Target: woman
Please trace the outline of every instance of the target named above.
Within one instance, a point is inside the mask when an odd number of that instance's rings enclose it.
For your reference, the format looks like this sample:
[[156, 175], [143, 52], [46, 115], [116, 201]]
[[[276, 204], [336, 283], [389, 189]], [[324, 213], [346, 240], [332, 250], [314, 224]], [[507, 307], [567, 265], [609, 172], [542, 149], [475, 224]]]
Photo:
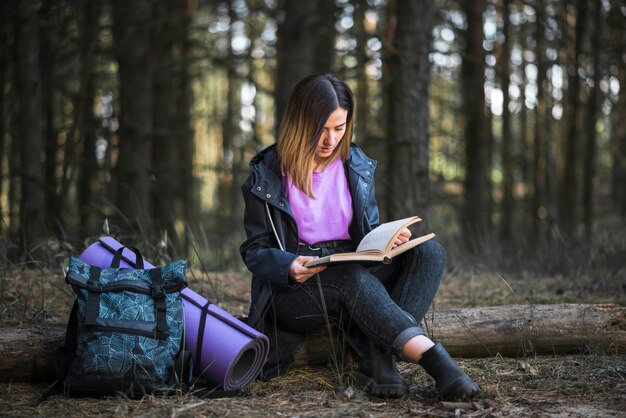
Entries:
[[[378, 209], [374, 195], [374, 176], [376, 161], [369, 159], [351, 140], [353, 127], [354, 101], [350, 88], [335, 76], [327, 73], [309, 76], [301, 81], [293, 90], [280, 126], [278, 142], [262, 151], [252, 159], [250, 175], [242, 187], [245, 204], [244, 222], [247, 238], [239, 250], [253, 277], [249, 323], [271, 336], [272, 351], [264, 368], [263, 377], [269, 378], [287, 371], [306, 332], [332, 321], [347, 330], [348, 341], [360, 357], [356, 383], [372, 396], [399, 397], [408, 393], [408, 386], [395, 368], [395, 358], [419, 364], [435, 379], [437, 391], [444, 400], [468, 399], [479, 391], [478, 387], [456, 364], [440, 344], [434, 344], [419, 326], [435, 295], [445, 266], [445, 253], [440, 245], [431, 240], [393, 259], [392, 263], [366, 267], [357, 263], [307, 268], [303, 265], [310, 260], [333, 253], [353, 250], [358, 242], [379, 223]], [[411, 234], [406, 228], [394, 244], [399, 245], [408, 240]]]

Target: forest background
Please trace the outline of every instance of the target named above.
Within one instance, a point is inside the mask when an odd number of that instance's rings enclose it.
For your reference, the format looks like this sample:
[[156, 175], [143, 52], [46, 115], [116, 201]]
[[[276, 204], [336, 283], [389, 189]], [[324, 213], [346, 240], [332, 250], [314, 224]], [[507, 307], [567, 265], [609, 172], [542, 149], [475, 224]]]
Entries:
[[213, 270], [244, 270], [237, 248], [243, 240], [241, 185], [248, 172], [247, 163], [256, 152], [275, 142], [277, 126], [291, 89], [304, 75], [332, 70], [352, 86], [357, 100], [354, 141], [379, 162], [376, 191], [383, 221], [416, 214], [424, 219], [422, 228], [433, 231], [448, 250], [452, 263], [537, 274], [562, 275], [570, 279], [590, 274], [624, 288], [626, 241], [626, 6], [620, 0], [473, 0], [469, 1], [333, 0], [305, 1], [269, 0], [91, 0], [14, 0], [0, 4], [0, 196], [2, 269], [34, 263], [58, 265], [104, 233], [143, 248], [154, 261], [184, 256]]
[[[626, 397], [626, 361], [610, 344], [610, 335], [623, 336], [626, 287], [626, 4], [621, 0], [8, 0], [0, 2], [0, 324], [6, 345], [18, 331], [39, 340], [64, 323], [75, 296], [62, 280], [68, 259], [105, 234], [137, 247], [156, 265], [180, 257], [190, 258], [189, 286], [235, 316], [246, 316], [249, 303], [249, 275], [237, 250], [243, 239], [241, 189], [251, 156], [272, 143], [289, 93], [298, 80], [314, 72], [333, 71], [350, 84], [357, 100], [354, 141], [377, 161], [376, 190], [382, 221], [419, 214], [421, 231], [433, 231], [448, 253], [447, 269], [429, 316], [450, 309], [473, 336], [458, 308], [494, 306], [506, 317], [507, 307], [527, 308], [530, 317], [515, 317], [501, 332], [502, 340], [520, 342], [519, 356], [457, 359], [484, 391], [474, 403], [439, 403], [431, 380], [415, 365], [399, 364], [401, 374], [410, 384], [412, 394], [399, 401], [378, 401], [351, 391], [350, 380], [337, 367], [299, 368], [270, 382], [255, 381], [242, 397], [200, 401], [193, 396], [151, 397], [135, 402], [121, 398], [75, 400], [57, 395], [37, 408], [31, 404], [53, 380], [22, 383], [14, 370], [0, 374], [0, 411], [12, 416], [361, 416], [461, 416], [597, 416], [622, 416]], [[562, 321], [579, 321], [558, 310], [561, 303], [577, 303], [622, 312], [605, 330], [608, 346], [598, 345], [582, 330], [574, 334], [575, 355], [537, 355], [532, 345], [533, 332], [541, 330], [538, 305], [551, 304]], [[44, 370], [34, 362], [28, 373]]]

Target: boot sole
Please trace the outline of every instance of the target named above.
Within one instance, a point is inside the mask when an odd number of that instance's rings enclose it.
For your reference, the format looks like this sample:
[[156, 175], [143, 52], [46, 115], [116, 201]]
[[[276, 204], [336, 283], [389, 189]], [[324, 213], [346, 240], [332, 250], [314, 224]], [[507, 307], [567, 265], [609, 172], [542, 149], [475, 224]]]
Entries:
[[357, 373], [356, 377], [358, 387], [366, 393], [373, 396], [383, 398], [400, 398], [409, 393], [409, 389], [407, 385], [403, 383], [377, 383], [370, 377]]
[[460, 401], [466, 401], [480, 393], [480, 389], [468, 376], [462, 376], [453, 381], [441, 394], [442, 400], [447, 401], [459, 402]]

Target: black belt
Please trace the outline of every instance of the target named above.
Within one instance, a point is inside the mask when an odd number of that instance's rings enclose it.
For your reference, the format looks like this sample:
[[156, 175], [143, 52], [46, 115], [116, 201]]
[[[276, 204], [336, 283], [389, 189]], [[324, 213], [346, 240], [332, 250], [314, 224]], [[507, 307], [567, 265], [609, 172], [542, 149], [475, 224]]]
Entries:
[[353, 245], [352, 241], [348, 240], [333, 240], [331, 241], [325, 241], [309, 245], [299, 245], [299, 251], [314, 251], [319, 250], [323, 248], [336, 248], [340, 247], [347, 248], [351, 248]]

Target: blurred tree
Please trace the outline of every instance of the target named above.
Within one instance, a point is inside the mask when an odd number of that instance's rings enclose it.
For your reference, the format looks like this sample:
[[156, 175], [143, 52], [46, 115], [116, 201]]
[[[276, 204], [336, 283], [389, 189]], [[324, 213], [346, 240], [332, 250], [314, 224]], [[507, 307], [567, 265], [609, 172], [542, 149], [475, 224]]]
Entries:
[[[191, 110], [193, 99], [191, 84], [192, 47], [191, 34], [192, 24], [197, 5], [195, 0], [176, 0], [176, 7], [180, 25], [176, 26], [179, 36], [177, 37], [178, 63], [175, 78], [177, 82], [174, 119], [178, 150], [178, 186], [180, 202], [179, 217], [185, 221], [192, 221], [198, 218], [199, 211], [198, 206], [199, 197], [196, 196], [196, 181], [193, 168], [194, 148], [194, 133], [191, 126]], [[190, 254], [189, 247], [189, 240], [184, 240], [183, 252], [187, 258]]]
[[582, 195], [583, 221], [587, 235], [591, 237], [594, 218], [594, 183], [596, 179], [596, 154], [598, 112], [602, 99], [602, 93], [600, 88], [600, 84], [603, 77], [601, 72], [601, 68], [605, 68], [602, 52], [602, 45], [606, 43], [603, 34], [604, 21], [603, 8], [601, 0], [591, 0], [591, 15], [593, 18], [593, 22], [591, 43], [593, 64], [593, 73], [591, 77], [593, 84], [589, 98], [589, 103], [587, 107], [587, 111], [585, 148], [583, 171], [583, 191]]
[[[61, 213], [63, 199], [57, 198], [57, 189], [61, 186], [60, 182], [65, 183], [65, 176], [57, 176], [57, 155], [59, 151], [57, 126], [55, 128], [55, 115], [59, 119], [60, 112], [55, 105], [55, 80], [55, 73], [57, 69], [55, 57], [61, 47], [55, 44], [57, 40], [55, 36], [50, 35], [57, 32], [59, 17], [53, 2], [42, 2], [39, 12], [40, 22], [39, 26], [41, 85], [42, 110], [43, 114], [42, 122], [43, 148], [44, 152], [43, 165], [43, 180], [45, 185], [46, 223], [48, 227], [63, 224]], [[73, 137], [69, 136], [65, 142], [65, 151], [73, 152], [72, 141]], [[62, 153], [65, 162], [69, 160], [66, 153]]]
[[418, 213], [426, 222], [429, 218], [430, 192], [429, 167], [429, 94], [430, 71], [429, 52], [431, 47], [434, 12], [432, 1], [409, 0], [397, 2], [397, 24], [392, 55], [389, 65], [390, 71], [388, 75], [390, 99], [389, 104], [388, 162], [386, 166], [388, 185], [392, 193], [386, 193], [387, 216], [392, 219], [408, 216]]
[[233, 0], [228, 0], [229, 25], [228, 36], [229, 43], [226, 67], [227, 79], [226, 111], [222, 123], [222, 159], [222, 178], [220, 186], [219, 205], [222, 220], [219, 225], [220, 232], [226, 235], [237, 227], [238, 219], [232, 214], [240, 214], [242, 211], [239, 204], [240, 200], [240, 184], [237, 180], [240, 175], [241, 167], [240, 155], [238, 151], [242, 137], [240, 128], [241, 112], [241, 83], [238, 73], [241, 64], [240, 59], [234, 51], [235, 35], [234, 30], [235, 22], [241, 22], [234, 8]]
[[488, 132], [487, 119], [485, 115], [485, 98], [484, 94], [485, 76], [485, 51], [483, 47], [483, 15], [486, 7], [482, 0], [472, 0], [463, 3], [467, 22], [466, 46], [463, 58], [461, 78], [463, 101], [463, 112], [465, 119], [464, 137], [465, 143], [465, 205], [463, 213], [463, 227], [465, 236], [469, 244], [475, 244], [485, 237], [488, 230], [487, 208], [489, 204], [487, 163], [488, 159]]
[[615, 78], [619, 86], [612, 112], [613, 134], [611, 140], [612, 188], [612, 199], [622, 219], [626, 220], [626, 117], [626, 87], [626, 53], [626, 33], [623, 29], [626, 22], [626, 10], [612, 3], [609, 17], [611, 24], [610, 37], [612, 48], [612, 62], [616, 70]]
[[275, 109], [277, 128], [287, 103], [291, 91], [302, 78], [313, 73], [332, 71], [335, 53], [336, 19], [335, 15], [336, 9], [335, 0], [324, 0], [303, 2], [295, 0], [281, 0], [278, 6], [278, 15], [283, 17], [279, 20], [277, 55], [277, 68], [275, 80]]
[[519, 47], [520, 51], [520, 105], [521, 109], [520, 122], [520, 143], [521, 149], [519, 155], [521, 173], [520, 178], [521, 183], [525, 186], [523, 215], [519, 221], [531, 223], [533, 216], [531, 200], [532, 200], [532, 195], [530, 187], [533, 177], [532, 169], [533, 151], [530, 124], [531, 126], [531, 113], [528, 105], [529, 99], [527, 92], [530, 86], [528, 74], [526, 70], [528, 68], [530, 47], [529, 44], [533, 37], [530, 22], [527, 21], [523, 5], [519, 9], [520, 22], [519, 33], [520, 43]]
[[[111, 233], [152, 242], [157, 231], [167, 230], [172, 250], [179, 253], [182, 232], [201, 227], [208, 240], [228, 229], [234, 242], [241, 238], [241, 202], [238, 187], [246, 173], [245, 163], [255, 152], [273, 142], [283, 108], [294, 84], [310, 73], [332, 70], [354, 86], [357, 102], [356, 141], [378, 160], [385, 179], [376, 187], [383, 219], [411, 212], [450, 226], [451, 234], [463, 233], [476, 245], [486, 236], [517, 243], [518, 231], [528, 231], [532, 238], [555, 239], [558, 221], [576, 226], [582, 213], [588, 228], [610, 222], [616, 212], [626, 217], [626, 127], [625, 114], [624, 9], [620, 0], [524, 1], [511, 0], [429, 1], [417, 13], [413, 1], [329, 0], [314, 2], [251, 0], [197, 1], [193, 0], [137, 1], [14, 0], [0, 3], [0, 210], [12, 242], [33, 247], [51, 233], [75, 244], [93, 233], [111, 216]], [[610, 183], [614, 207], [602, 201]], [[438, 187], [429, 191], [428, 167]], [[399, 191], [406, 196], [401, 204], [391, 200]], [[427, 213], [427, 204], [443, 209]], [[605, 35], [596, 34], [600, 19]], [[521, 198], [528, 200], [523, 207], [514, 203]], [[596, 14], [599, 7], [609, 18]]]
[[509, 93], [511, 68], [510, 61], [510, 49], [513, 44], [509, 10], [511, 0], [502, 0], [501, 5], [501, 14], [503, 39], [500, 54], [500, 71], [501, 87], [503, 96], [502, 103], [502, 127], [501, 131], [502, 155], [502, 213], [501, 228], [500, 232], [502, 239], [506, 242], [511, 239], [513, 226], [512, 224], [513, 200], [513, 143], [515, 140], [512, 127], [510, 105], [510, 97]]
[[[485, 174], [485, 179], [484, 194], [487, 196], [485, 201], [486, 205], [483, 210], [484, 214], [487, 236], [490, 240], [493, 236], [491, 233], [494, 226], [495, 212], [495, 206], [493, 189], [494, 185], [493, 171], [495, 154], [498, 149], [494, 135], [495, 117], [493, 113], [494, 92], [497, 88], [497, 57], [499, 48], [496, 39], [495, 28], [487, 35], [485, 27], [483, 26], [482, 32], [484, 37], [483, 46], [485, 50], [484, 75], [484, 83], [483, 87], [485, 104], [483, 105], [486, 122], [484, 127], [485, 137], [485, 166], [483, 170]], [[495, 0], [489, 0], [485, 2], [485, 10], [483, 16], [483, 25], [490, 21], [495, 27], [496, 18], [496, 13]]]
[[117, 191], [116, 203], [120, 213], [125, 217], [129, 228], [136, 228], [144, 236], [148, 236], [152, 219], [151, 198], [153, 181], [150, 179], [151, 167], [153, 124], [153, 71], [156, 53], [152, 43], [153, 39], [152, 22], [153, 2], [146, 0], [137, 0], [130, 2], [122, 0], [113, 0], [113, 14], [114, 46], [118, 64], [120, 121], [117, 169], [115, 180]]
[[302, 2], [291, 0], [280, 0], [278, 8], [279, 21], [277, 51], [277, 68], [275, 82], [275, 111], [277, 124], [276, 129], [280, 122], [290, 94], [294, 86], [304, 77], [313, 73], [313, 63], [312, 57], [314, 49], [313, 23], [316, 2]]
[[[312, 32], [308, 42], [313, 41], [312, 70], [315, 73], [334, 71], [335, 67], [336, 48], [335, 47], [337, 14], [338, 8], [335, 0], [318, 0], [313, 3], [317, 6], [311, 23]], [[298, 1], [298, 4], [303, 3]], [[291, 0], [295, 3], [297, 1]]]
[[97, 122], [94, 112], [94, 100], [96, 96], [96, 77], [95, 73], [99, 32], [100, 28], [100, 18], [104, 4], [102, 0], [96, 0], [82, 3], [79, 13], [79, 51], [80, 67], [78, 101], [76, 108], [74, 124], [81, 146], [78, 160], [77, 193], [79, 220], [79, 236], [89, 236], [97, 232], [97, 220], [94, 215], [94, 188], [97, 183], [98, 163], [96, 157], [96, 136]]
[[356, 84], [355, 99], [356, 103], [355, 126], [355, 138], [367, 153], [368, 147], [368, 121], [369, 86], [368, 88], [367, 65], [368, 60], [367, 51], [367, 45], [368, 35], [365, 26], [365, 14], [368, 4], [366, 0], [355, 0], [354, 5], [355, 9], [354, 14], [354, 31], [356, 42], [356, 49], [355, 54], [357, 63], [356, 70]]
[[544, 0], [537, 0], [535, 5], [536, 23], [536, 31], [535, 52], [537, 73], [536, 78], [536, 95], [534, 137], [533, 152], [533, 184], [532, 211], [530, 212], [533, 220], [533, 232], [535, 237], [544, 237], [546, 232], [544, 226], [544, 222], [548, 215], [547, 211], [546, 186], [547, 143], [546, 134], [546, 106], [544, 90], [544, 85], [546, 78], [546, 62], [545, 55], [546, 51], [545, 26], [545, 7]]
[[30, 248], [41, 243], [45, 236], [45, 185], [43, 177], [42, 153], [43, 149], [43, 118], [40, 61], [38, 2], [33, 0], [18, 0], [18, 22], [16, 26], [17, 84], [20, 105], [19, 118], [19, 133], [21, 188], [21, 199], [19, 223], [21, 249], [28, 252]]
[[166, 231], [169, 240], [178, 244], [175, 222], [177, 217], [176, 208], [176, 202], [178, 198], [179, 173], [177, 169], [179, 159], [177, 143], [178, 139], [174, 121], [175, 104], [174, 99], [175, 91], [176, 69], [179, 64], [175, 61], [174, 52], [175, 44], [180, 35], [177, 29], [181, 26], [183, 16], [176, 0], [166, 0], [153, 3], [154, 10], [153, 25], [155, 30], [154, 49], [155, 53], [153, 83], [152, 117], [154, 122], [152, 158], [152, 173], [155, 183], [159, 186], [152, 189], [152, 196], [155, 221], [159, 235]]
[[11, 62], [10, 58], [9, 41], [9, 33], [12, 29], [9, 18], [9, 14], [11, 11], [6, 1], [0, 4], [0, 63], [0, 101], [0, 231], [4, 231], [8, 224], [8, 220], [4, 218], [4, 206], [2, 196], [4, 196], [5, 174], [5, 151], [7, 147], [6, 140], [9, 136], [6, 122], [8, 114], [7, 108], [8, 99], [6, 101], [9, 82], [8, 81], [10, 70], [9, 62]]
[[567, 134], [564, 152], [565, 157], [561, 200], [559, 217], [561, 225], [565, 231], [571, 233], [580, 215], [579, 190], [579, 168], [581, 155], [580, 150], [580, 123], [583, 110], [581, 106], [579, 97], [580, 91], [579, 69], [582, 52], [583, 36], [586, 32], [587, 4], [589, 0], [576, 0], [575, 6], [571, 5], [572, 18], [567, 20], [575, 23], [574, 42], [570, 42], [568, 69], [568, 92], [567, 103], [569, 111]]

